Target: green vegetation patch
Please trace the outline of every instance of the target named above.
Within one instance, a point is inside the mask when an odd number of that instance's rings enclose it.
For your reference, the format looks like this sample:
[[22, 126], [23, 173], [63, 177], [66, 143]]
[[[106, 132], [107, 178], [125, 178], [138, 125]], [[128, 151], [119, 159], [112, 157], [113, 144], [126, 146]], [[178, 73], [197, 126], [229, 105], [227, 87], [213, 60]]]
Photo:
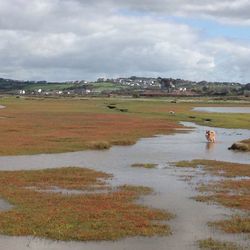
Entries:
[[226, 220], [221, 220], [209, 223], [210, 226], [214, 226], [228, 233], [250, 233], [250, 217], [242, 216], [234, 215], [236, 216], [232, 216], [230, 219]]
[[242, 250], [243, 248], [238, 246], [235, 244], [231, 242], [224, 242], [212, 239], [213, 238], [207, 238], [209, 239], [200, 240], [198, 241], [199, 247], [200, 249], [215, 250]]
[[146, 168], [148, 169], [157, 168], [155, 167], [159, 164], [149, 163], [135, 163], [131, 165], [131, 167]]
[[[214, 106], [205, 99], [195, 99], [192, 103], [187, 99], [172, 104], [171, 99], [133, 99], [111, 98], [66, 98], [62, 97], [52, 98], [48, 98], [44, 97], [23, 97], [19, 98], [5, 97], [1, 97], [1, 104], [7, 107], [1, 110], [1, 117], [10, 117], [13, 119], [1, 119], [0, 134], [1, 139], [0, 148], [0, 155], [8, 155], [67, 152], [78, 151], [95, 148], [100, 149], [109, 147], [113, 145], [130, 145], [134, 143], [139, 139], [143, 137], [151, 137], [157, 134], [166, 134], [175, 133], [177, 128], [184, 128], [178, 123], [181, 121], [190, 121], [199, 124], [212, 126], [236, 128], [249, 128], [250, 118], [250, 114], [233, 114], [201, 113], [192, 111], [193, 108], [198, 106]], [[106, 145], [99, 145], [99, 142], [107, 142]]]
[[31, 84], [24, 87], [24, 90], [33, 91], [37, 91], [38, 89], [42, 89], [42, 91], [53, 91], [66, 90], [75, 86], [74, 84], [68, 83], [51, 83], [47, 84], [43, 83], [45, 84]]
[[94, 90], [98, 92], [107, 91], [115, 91], [123, 89], [127, 89], [129, 87], [120, 84], [109, 82], [102, 82], [98, 83], [93, 83], [91, 86]]
[[111, 145], [108, 141], [92, 141], [94, 142], [90, 142], [87, 144], [88, 148], [98, 150], [103, 150], [108, 149], [112, 146]]
[[196, 159], [198, 160], [186, 161], [181, 161], [174, 164], [178, 167], [187, 167], [191, 168], [202, 167], [211, 174], [219, 176], [230, 177], [245, 176], [250, 177], [250, 164], [243, 164], [226, 162], [211, 160], [204, 160]]
[[243, 216], [234, 215], [230, 219], [217, 221], [213, 222], [209, 222], [209, 225], [215, 226], [226, 232], [231, 233], [250, 233], [250, 218], [249, 214], [250, 206], [250, 164], [242, 164], [226, 162], [207, 160], [194, 160], [192, 161], [184, 161], [176, 163], [176, 166], [181, 167], [191, 167], [195, 169], [198, 166], [202, 166], [206, 172], [213, 175], [225, 177], [218, 181], [213, 181], [212, 179], [209, 183], [200, 185], [196, 188], [201, 194], [193, 197], [196, 201], [203, 202], [211, 202], [223, 205], [223, 206], [231, 208], [239, 209], [243, 211], [245, 215]]
[[[141, 195], [149, 194], [152, 190], [150, 188], [138, 186], [121, 186], [114, 190], [105, 181], [113, 176], [85, 168], [69, 167], [67, 168], [23, 171], [0, 171], [0, 196], [11, 204], [12, 208], [7, 211], [0, 211], [0, 234], [15, 236], [27, 236], [29, 235], [57, 240], [77, 240], [81, 241], [92, 240], [115, 240], [123, 237], [132, 236], [142, 236], [167, 235], [171, 233], [169, 226], [160, 222], [172, 218], [172, 214], [156, 209], [148, 208], [144, 206], [136, 204], [134, 201]], [[73, 190], [81, 190], [82, 192], [68, 194], [51, 192], [52, 187]], [[87, 193], [88, 190], [94, 191], [103, 190], [106, 191], [101, 193], [95, 192]]]

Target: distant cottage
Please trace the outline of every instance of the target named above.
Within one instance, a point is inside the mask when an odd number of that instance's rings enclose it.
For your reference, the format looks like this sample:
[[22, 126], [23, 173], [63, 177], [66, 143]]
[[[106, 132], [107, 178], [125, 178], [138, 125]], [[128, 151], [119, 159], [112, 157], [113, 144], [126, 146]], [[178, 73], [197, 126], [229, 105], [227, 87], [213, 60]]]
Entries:
[[163, 90], [167, 90], [168, 93], [170, 93], [173, 88], [174, 90], [175, 86], [171, 78], [158, 78], [158, 80], [160, 83], [161, 89]]

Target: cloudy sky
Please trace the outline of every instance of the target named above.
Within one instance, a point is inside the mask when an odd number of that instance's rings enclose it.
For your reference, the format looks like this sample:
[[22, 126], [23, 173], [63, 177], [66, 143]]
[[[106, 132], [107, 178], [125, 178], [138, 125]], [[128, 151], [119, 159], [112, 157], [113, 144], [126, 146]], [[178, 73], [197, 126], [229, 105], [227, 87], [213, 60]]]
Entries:
[[0, 0], [0, 77], [20, 79], [58, 81], [69, 80], [94, 80], [99, 77], [143, 76], [183, 78], [193, 80], [227, 81], [250, 82], [250, 0], [127, 0]]

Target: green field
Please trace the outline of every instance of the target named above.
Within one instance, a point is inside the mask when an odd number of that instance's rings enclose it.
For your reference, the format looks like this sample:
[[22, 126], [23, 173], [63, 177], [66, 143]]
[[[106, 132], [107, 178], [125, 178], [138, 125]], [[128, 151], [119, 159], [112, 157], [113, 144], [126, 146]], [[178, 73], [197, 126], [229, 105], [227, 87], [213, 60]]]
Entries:
[[90, 86], [97, 92], [108, 91], [116, 91], [121, 89], [125, 89], [129, 87], [120, 84], [109, 82], [102, 82], [100, 83], [94, 83]]
[[39, 89], [43, 89], [41, 90], [45, 91], [62, 90], [72, 87], [76, 86], [73, 84], [60, 84], [54, 83], [56, 84], [31, 84], [24, 87], [24, 90], [29, 91], [34, 91]]

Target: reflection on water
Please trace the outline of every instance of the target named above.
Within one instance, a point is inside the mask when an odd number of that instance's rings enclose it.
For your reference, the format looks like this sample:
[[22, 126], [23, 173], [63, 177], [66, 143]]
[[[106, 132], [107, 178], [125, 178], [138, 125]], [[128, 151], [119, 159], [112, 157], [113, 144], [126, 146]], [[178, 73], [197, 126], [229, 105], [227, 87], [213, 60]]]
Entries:
[[[225, 240], [239, 240], [238, 236], [227, 236], [218, 233], [205, 225], [210, 220], [220, 219], [226, 214], [230, 214], [231, 212], [220, 207], [208, 206], [203, 203], [195, 202], [188, 197], [194, 196], [195, 192], [187, 183], [179, 180], [183, 170], [177, 169], [171, 166], [171, 162], [183, 160], [202, 159], [207, 159], [220, 160], [244, 163], [250, 163], [250, 154], [246, 153], [231, 151], [227, 149], [232, 143], [246, 138], [250, 138], [250, 130], [242, 130], [213, 128], [217, 135], [217, 139], [216, 143], [207, 143], [204, 135], [206, 130], [211, 128], [200, 126], [190, 123], [183, 123], [184, 125], [195, 127], [190, 133], [158, 136], [151, 138], [145, 138], [138, 141], [135, 145], [129, 146], [115, 146], [108, 150], [102, 151], [87, 151], [70, 153], [54, 154], [46, 154], [27, 156], [0, 157], [0, 169], [4, 170], [25, 169], [32, 169], [47, 168], [69, 166], [80, 166], [92, 168], [114, 174], [113, 185], [132, 184], [148, 186], [154, 188], [156, 194], [151, 196], [147, 196], [140, 199], [143, 204], [162, 209], [166, 209], [178, 216], [170, 222], [171, 227], [173, 231], [173, 235], [168, 237], [134, 238], [124, 239], [120, 241], [110, 242], [90, 242], [86, 243], [76, 242], [56, 242], [47, 240], [35, 239], [28, 237], [12, 237], [0, 236], [0, 250], [10, 249], [13, 250], [26, 250], [30, 249], [39, 250], [95, 250], [140, 249], [147, 250], [156, 249], [163, 250], [167, 249], [176, 250], [187, 249], [192, 250], [198, 248], [193, 243], [198, 239], [213, 237], [221, 237]], [[162, 167], [154, 169], [134, 168], [129, 166], [134, 163], [154, 163]]]
[[0, 199], [0, 211], [6, 211], [12, 208], [12, 206], [7, 202], [2, 199]]
[[206, 145], [206, 149], [209, 151], [215, 149], [216, 144], [212, 142], [207, 142]]

